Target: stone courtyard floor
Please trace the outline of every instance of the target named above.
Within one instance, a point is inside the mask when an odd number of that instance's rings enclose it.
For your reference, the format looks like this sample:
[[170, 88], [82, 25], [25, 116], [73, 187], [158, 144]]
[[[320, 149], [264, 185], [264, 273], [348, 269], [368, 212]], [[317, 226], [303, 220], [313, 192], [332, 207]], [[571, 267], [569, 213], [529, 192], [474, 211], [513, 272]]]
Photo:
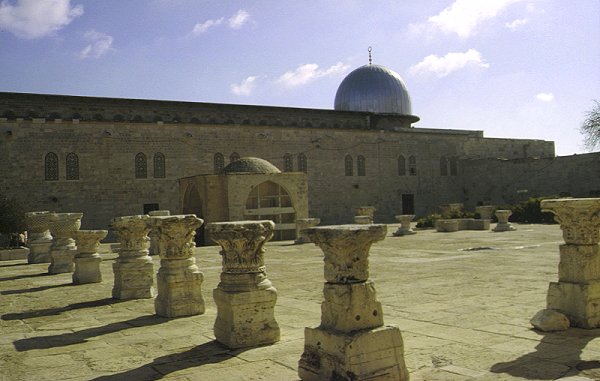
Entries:
[[[281, 341], [274, 345], [232, 351], [215, 342], [212, 331], [216, 313], [211, 291], [218, 285], [221, 266], [218, 246], [197, 248], [195, 257], [204, 276], [203, 291], [207, 312], [199, 316], [170, 319], [155, 316], [153, 299], [121, 301], [110, 298], [113, 281], [112, 264], [116, 256], [107, 243], [101, 246], [103, 283], [76, 286], [71, 284], [71, 274], [47, 275], [47, 264], [28, 265], [22, 260], [0, 261], [0, 381], [35, 380], [298, 380], [297, 365], [303, 349], [305, 327], [319, 325], [323, 282], [323, 254], [314, 244], [295, 245], [288, 241], [268, 243], [265, 256], [268, 277], [279, 291], [275, 314], [281, 329]], [[385, 323], [398, 326], [404, 338], [406, 363], [412, 380], [571, 380], [600, 380], [600, 330], [571, 329], [558, 333], [541, 333], [530, 329], [529, 320], [539, 309], [544, 308], [548, 282], [557, 280], [558, 249], [562, 236], [558, 225], [518, 225], [515, 232], [467, 231], [446, 234], [425, 229], [412, 236], [392, 237], [397, 225], [389, 225], [387, 238], [371, 247], [370, 272], [383, 308]], [[156, 271], [160, 260], [154, 257]]]

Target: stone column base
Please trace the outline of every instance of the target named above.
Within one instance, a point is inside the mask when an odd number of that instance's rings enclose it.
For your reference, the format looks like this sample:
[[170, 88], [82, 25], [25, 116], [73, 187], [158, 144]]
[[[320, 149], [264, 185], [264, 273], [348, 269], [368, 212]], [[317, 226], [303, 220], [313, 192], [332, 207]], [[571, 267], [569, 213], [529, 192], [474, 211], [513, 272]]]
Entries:
[[230, 348], [239, 348], [271, 344], [280, 340], [280, 329], [274, 317], [274, 308], [277, 298], [276, 289], [272, 287], [267, 289], [241, 292], [228, 292], [217, 288], [213, 290], [213, 297], [217, 307], [217, 316], [214, 327], [215, 339]]
[[518, 230], [516, 228], [509, 223], [498, 223], [494, 229], [491, 229], [495, 232], [499, 232], [512, 231]]
[[75, 267], [75, 271], [72, 278], [74, 284], [98, 283], [102, 281], [102, 278], [100, 270], [100, 264], [102, 260], [101, 256], [97, 254], [95, 256], [79, 258], [75, 257], [74, 260]]
[[44, 263], [51, 263], [50, 248], [52, 244], [51, 240], [39, 243], [35, 242], [29, 242], [28, 244], [30, 251], [27, 257], [29, 264]]
[[51, 250], [51, 260], [48, 269], [49, 274], [69, 273], [74, 271], [74, 257], [77, 251], [75, 247], [71, 249], [55, 250]]
[[547, 298], [547, 308], [558, 311], [567, 316], [570, 321], [572, 327], [577, 327], [591, 329], [600, 327], [600, 281], [592, 281], [587, 284], [582, 284], [566, 282], [550, 282]]
[[194, 263], [193, 257], [192, 259], [174, 260], [161, 260], [161, 266], [157, 274], [157, 286], [158, 294], [155, 300], [155, 310], [157, 315], [171, 318], [184, 316], [199, 315], [205, 313], [205, 306], [201, 291], [201, 287], [203, 280], [203, 274]]
[[359, 331], [355, 333], [343, 333], [326, 331], [319, 328], [305, 328], [305, 346], [298, 368], [298, 374], [303, 381], [320, 381], [324, 380], [355, 381], [367, 380], [372, 381], [380, 380], [393, 381], [409, 381], [409, 374], [404, 362], [402, 337], [399, 329], [394, 326], [383, 326], [374, 329]]
[[156, 294], [153, 286], [154, 280], [154, 272], [152, 260], [149, 258], [138, 261], [124, 262], [116, 262], [113, 264], [114, 280], [114, 286], [112, 290], [112, 297], [116, 299], [136, 299], [153, 298]]
[[418, 232], [416, 232], [412, 229], [398, 228], [392, 235], [397, 237], [400, 236], [416, 234]]

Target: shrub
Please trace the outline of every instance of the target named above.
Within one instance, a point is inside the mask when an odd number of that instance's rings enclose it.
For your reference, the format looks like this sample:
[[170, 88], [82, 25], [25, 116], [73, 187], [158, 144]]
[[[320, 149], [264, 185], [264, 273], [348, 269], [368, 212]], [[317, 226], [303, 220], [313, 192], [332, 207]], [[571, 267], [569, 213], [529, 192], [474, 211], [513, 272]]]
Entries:
[[436, 220], [441, 218], [443, 217], [439, 214], [430, 214], [430, 215], [418, 219], [416, 225], [417, 228], [433, 228]]
[[549, 212], [541, 212], [540, 202], [545, 199], [556, 198], [552, 196], [547, 197], [529, 198], [529, 199], [518, 204], [512, 209], [513, 213], [511, 217], [511, 221], [525, 223], [545, 223], [549, 224], [556, 223], [554, 219], [554, 214]]

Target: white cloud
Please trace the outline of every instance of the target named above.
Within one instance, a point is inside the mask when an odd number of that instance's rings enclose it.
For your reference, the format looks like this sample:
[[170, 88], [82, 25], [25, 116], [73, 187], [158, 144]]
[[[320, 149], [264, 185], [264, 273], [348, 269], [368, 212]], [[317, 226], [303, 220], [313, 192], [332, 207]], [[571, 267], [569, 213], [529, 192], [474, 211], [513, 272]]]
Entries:
[[287, 87], [295, 87], [304, 85], [319, 78], [336, 75], [344, 72], [348, 70], [349, 66], [342, 63], [343, 62], [338, 62], [338, 63], [324, 70], [320, 69], [318, 64], [307, 64], [301, 65], [294, 70], [286, 72], [278, 78], [277, 82]]
[[106, 54], [112, 50], [113, 37], [103, 33], [91, 30], [85, 33], [84, 38], [89, 43], [85, 48], [81, 50], [79, 56], [81, 59], [94, 58], [98, 58]]
[[505, 26], [507, 28], [511, 30], [511, 31], [515, 31], [519, 29], [524, 25], [528, 23], [529, 20], [527, 18], [523, 18], [521, 19], [517, 19], [509, 23], [506, 23]]
[[[240, 8], [234, 15], [227, 19], [227, 26], [232, 29], [239, 29], [243, 27], [250, 19], [250, 14], [244, 10]], [[193, 36], [197, 36], [204, 33], [211, 28], [219, 26], [224, 24], [226, 18], [222, 17], [217, 19], [210, 19], [205, 21], [201, 23], [197, 23], [192, 30], [191, 35]]]
[[7, 1], [3, 0], [0, 4], [0, 29], [4, 29], [21, 38], [32, 39], [40, 38], [51, 34], [66, 26], [74, 19], [83, 14], [83, 5], [71, 6], [70, 0], [19, 0], [13, 5]]
[[257, 78], [256, 76], [249, 76], [240, 83], [238, 84], [231, 84], [230, 87], [232, 93], [236, 95], [243, 96], [249, 96], [253, 90], [255, 86], [255, 82]]
[[486, 21], [494, 18], [504, 11], [507, 7], [522, 0], [456, 0], [449, 6], [436, 15], [429, 17], [427, 23], [415, 24], [410, 25], [410, 28], [413, 33], [420, 33], [431, 30], [440, 30], [447, 34], [454, 33], [463, 39], [468, 38], [476, 33], [479, 26]]
[[490, 65], [483, 60], [480, 53], [474, 49], [469, 49], [466, 53], [451, 52], [442, 57], [435, 55], [430, 55], [426, 57], [420, 62], [410, 67], [408, 72], [412, 75], [425, 75], [431, 73], [435, 74], [439, 78], [445, 77], [455, 71], [468, 67], [473, 67], [488, 68]]
[[224, 17], [219, 19], [215, 19], [215, 20], [211, 19], [206, 21], [202, 23], [197, 23], [194, 27], [192, 31], [193, 36], [194, 35], [198, 35], [203, 33], [207, 31], [209, 28], [220, 25], [224, 21]]
[[554, 100], [554, 96], [553, 93], [543, 93], [543, 92], [538, 94], [534, 97], [538, 100], [544, 102], [550, 102]]
[[250, 14], [241, 8], [237, 13], [228, 19], [228, 23], [230, 28], [235, 29], [240, 29], [244, 24], [248, 22], [250, 18]]

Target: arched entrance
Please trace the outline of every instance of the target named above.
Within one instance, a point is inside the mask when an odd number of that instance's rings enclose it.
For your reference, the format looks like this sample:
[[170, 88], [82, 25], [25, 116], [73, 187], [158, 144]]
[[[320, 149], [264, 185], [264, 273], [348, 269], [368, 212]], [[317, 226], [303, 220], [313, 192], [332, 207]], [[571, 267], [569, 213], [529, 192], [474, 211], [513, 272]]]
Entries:
[[291, 240], [295, 238], [295, 230], [296, 212], [294, 208], [289, 194], [283, 187], [276, 183], [271, 181], [266, 181], [252, 188], [247, 198], [244, 218], [250, 220], [271, 220], [276, 223], [273, 240]]
[[[193, 184], [186, 189], [184, 197], [183, 207], [182, 214], [195, 214], [199, 218], [203, 219], [202, 204], [202, 200], [200, 197], [197, 187]], [[204, 224], [196, 230], [195, 241], [197, 246], [205, 245], [205, 241], [204, 234], [205, 228]]]

